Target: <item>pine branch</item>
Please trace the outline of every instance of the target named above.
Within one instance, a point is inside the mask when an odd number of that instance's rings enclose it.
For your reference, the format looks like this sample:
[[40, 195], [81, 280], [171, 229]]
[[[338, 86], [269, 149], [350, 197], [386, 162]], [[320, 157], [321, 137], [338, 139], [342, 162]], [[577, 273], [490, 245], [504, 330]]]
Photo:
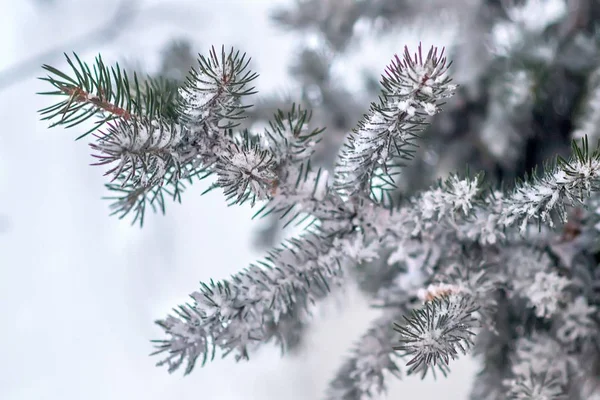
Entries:
[[438, 49], [432, 46], [424, 60], [420, 45], [418, 51], [413, 57], [406, 46], [402, 61], [397, 55], [382, 78], [383, 91], [378, 103], [372, 103], [369, 111], [350, 135], [339, 157], [336, 168], [336, 177], [337, 189], [349, 197], [360, 194], [373, 195], [375, 199], [384, 200], [386, 191], [394, 187], [394, 167], [399, 160], [408, 160], [412, 158], [411, 147], [415, 147], [414, 140], [425, 127], [426, 117], [437, 113], [443, 99], [452, 96], [456, 86], [450, 84], [447, 72], [450, 65], [443, 56], [444, 49], [438, 55]]
[[155, 341], [157, 350], [154, 354], [168, 353], [158, 365], [168, 365], [170, 373], [177, 370], [183, 363], [187, 363], [185, 374], [190, 373], [200, 358], [203, 364], [210, 358], [214, 358], [216, 348], [220, 349], [224, 356], [234, 351], [237, 360], [248, 359], [251, 350], [272, 339], [277, 331], [276, 327], [284, 316], [291, 313], [305, 315], [317, 292], [320, 299], [332, 284], [339, 284], [342, 274], [342, 264], [345, 257], [343, 245], [346, 239], [337, 243], [316, 234], [306, 234], [300, 239], [295, 239], [275, 250], [265, 259], [224, 281], [202, 284], [201, 290], [192, 294], [193, 304], [187, 304], [173, 310], [175, 314], [157, 322], [165, 331], [169, 339]]
[[[253, 134], [246, 130], [240, 135], [234, 135], [229, 145], [221, 141], [210, 147], [210, 156], [216, 159], [209, 164], [215, 164], [207, 172], [218, 174], [218, 180], [209, 190], [223, 188], [226, 196], [233, 204], [241, 204], [250, 199], [252, 207], [258, 200], [270, 200], [254, 216], [265, 215], [275, 212], [287, 215], [302, 201], [319, 201], [327, 190], [327, 179], [321, 179], [321, 171], [313, 172], [310, 163], [314, 145], [319, 139], [322, 129], [308, 130], [307, 125], [310, 121], [310, 113], [294, 104], [289, 112], [278, 111], [265, 131]], [[301, 206], [288, 222], [301, 215]]]
[[251, 59], [231, 49], [227, 54], [223, 46], [219, 56], [213, 46], [208, 57], [200, 55], [198, 61], [198, 69], [192, 68], [181, 91], [182, 98], [179, 105], [180, 113], [184, 122], [190, 127], [203, 130], [209, 135], [217, 133], [219, 129], [231, 128], [236, 125], [234, 121], [243, 118], [244, 110], [252, 106], [241, 104], [241, 98], [255, 93], [254, 87], [247, 87], [258, 75], [247, 69]]
[[401, 345], [395, 346], [393, 350], [399, 350], [402, 356], [409, 356], [413, 358], [406, 364], [409, 368], [406, 374], [420, 373], [423, 379], [430, 368], [435, 375], [435, 366], [445, 377], [449, 371], [448, 367], [449, 361], [457, 358], [459, 351], [464, 354], [473, 346], [474, 329], [480, 326], [474, 314], [479, 308], [470, 296], [449, 292], [426, 302], [423, 308], [414, 311], [410, 317], [404, 317], [404, 324], [395, 324], [395, 330], [401, 334]]
[[540, 224], [546, 221], [551, 227], [555, 225], [552, 216], [556, 215], [561, 222], [567, 222], [566, 206], [582, 205], [584, 199], [600, 189], [598, 182], [600, 178], [600, 148], [590, 153], [587, 137], [583, 137], [579, 146], [574, 140], [572, 146], [573, 153], [568, 160], [558, 157], [556, 163], [545, 168], [547, 172], [540, 178], [534, 176], [531, 180], [519, 183], [512, 192], [503, 201], [503, 208], [499, 221], [500, 225], [509, 226], [521, 221], [520, 230], [523, 234], [530, 219], [535, 219]]
[[70, 75], [48, 65], [42, 67], [50, 74], [40, 79], [51, 84], [57, 90], [39, 93], [44, 95], [63, 96], [64, 100], [43, 109], [39, 110], [43, 120], [54, 120], [50, 127], [62, 125], [68, 128], [78, 125], [93, 117], [99, 117], [92, 128], [77, 138], [79, 139], [98, 129], [107, 122], [118, 120], [130, 120], [140, 117], [151, 120], [156, 116], [151, 112], [157, 109], [157, 93], [151, 89], [147, 81], [143, 90], [136, 73], [131, 80], [129, 76], [117, 63], [114, 67], [106, 66], [100, 56], [96, 57], [94, 64], [90, 65], [81, 61], [77, 54], [73, 54], [74, 60], [65, 54], [66, 59], [72, 71]]
[[186, 147], [186, 140], [190, 133], [177, 125], [165, 126], [155, 122], [144, 121], [134, 122], [123, 121], [117, 125], [113, 123], [106, 134], [97, 135], [97, 143], [90, 143], [91, 148], [97, 152], [93, 156], [100, 160], [92, 165], [118, 164], [105, 173], [114, 175], [113, 181], [120, 178], [123, 187], [129, 183], [136, 187], [146, 187], [162, 183], [167, 173], [173, 170], [176, 174], [180, 174], [181, 164], [187, 163], [186, 154], [190, 152]]
[[[548, 259], [518, 265], [527, 269], [520, 282], [510, 282], [506, 275], [514, 266], [485, 266], [474, 262], [482, 255], [501, 255], [500, 244], [513, 251], [517, 223], [524, 237], [531, 220], [552, 226], [555, 215], [564, 222], [567, 206], [578, 205], [599, 189], [600, 149], [590, 153], [587, 140], [573, 144], [573, 155], [567, 160], [559, 158], [540, 175], [520, 183], [509, 193], [484, 187], [482, 175], [451, 176], [393, 208], [386, 197], [403, 162], [412, 158], [415, 138], [455, 88], [447, 75], [449, 63], [434, 46], [424, 58], [420, 48], [414, 56], [405, 48], [404, 59], [395, 58], [382, 80], [383, 93], [348, 138], [344, 149], [340, 152], [333, 179], [311, 165], [315, 144], [320, 140], [322, 129], [308, 130], [311, 113], [294, 105], [289, 112], [278, 111], [263, 133], [235, 129], [247, 107], [240, 99], [255, 92], [250, 85], [257, 75], [248, 70], [249, 59], [237, 52], [211, 49], [208, 57], [201, 56], [181, 88], [177, 83], [149, 79], [140, 85], [136, 76], [131, 80], [117, 67], [108, 69], [98, 56], [94, 67], [68, 58], [74, 78], [46, 65], [51, 75], [45, 78], [57, 90], [47, 93], [64, 97], [58, 104], [42, 110], [43, 117], [58, 125], [73, 126], [95, 116], [100, 117], [92, 131], [107, 122], [108, 130], [95, 132], [92, 147], [98, 165], [106, 165], [113, 180], [106, 186], [115, 193], [113, 211], [121, 216], [131, 214], [141, 223], [148, 208], [164, 211], [167, 196], [179, 201], [186, 184], [196, 178], [217, 177], [209, 190], [221, 188], [230, 204], [265, 202], [256, 215], [278, 214], [287, 223], [310, 220], [314, 223], [301, 236], [286, 243], [259, 262], [225, 280], [204, 282], [189, 302], [158, 322], [167, 337], [154, 342], [162, 364], [172, 372], [184, 366], [186, 375], [219, 353], [242, 359], [269, 341], [277, 342], [285, 352], [295, 337], [289, 333], [309, 317], [311, 305], [326, 296], [331, 286], [343, 283], [345, 265], [376, 260], [382, 250], [417, 242], [424, 248], [430, 243], [439, 249], [433, 266], [424, 260], [419, 266], [423, 285], [431, 285], [419, 293], [425, 304], [394, 325], [401, 343], [393, 347], [391, 324], [402, 310], [413, 307], [415, 287], [388, 290], [388, 304], [398, 308], [386, 314], [367, 332], [330, 386], [329, 398], [360, 399], [381, 394], [385, 389], [383, 373], [400, 373], [395, 357], [409, 357], [407, 374], [448, 373], [450, 360], [472, 348], [476, 329], [483, 324], [492, 331], [497, 287], [513, 290], [508, 298], [520, 296], [536, 324], [555, 318], [564, 322], [564, 329], [554, 328], [557, 336], [521, 342], [510, 362], [512, 381], [505, 384], [513, 397], [557, 396], [567, 389], [567, 366], [572, 364], [571, 356], [554, 350], [567, 339], [586, 344], [597, 331], [592, 315], [596, 306], [581, 301], [569, 308], [562, 300], [576, 296], [570, 281], [550, 269]], [[560, 357], [547, 377], [540, 372], [540, 360], [555, 363], [548, 355]], [[531, 262], [531, 253], [521, 253]]]
[[[67, 56], [73, 77], [47, 65], [45, 69], [51, 73], [45, 80], [59, 90], [44, 93], [68, 97], [41, 111], [44, 119], [57, 120], [53, 125], [74, 126], [94, 116], [100, 116], [100, 120], [85, 135], [108, 123], [108, 130], [95, 133], [96, 142], [90, 144], [98, 161], [95, 165], [110, 165], [106, 173], [114, 176], [108, 190], [118, 192], [111, 207], [121, 218], [135, 209], [134, 221], [143, 222], [146, 205], [164, 212], [166, 196], [179, 201], [184, 184], [179, 181], [185, 177], [190, 184], [192, 177], [205, 178], [215, 173], [218, 181], [208, 189], [223, 188], [226, 197], [233, 204], [271, 199], [279, 193], [278, 206], [270, 208], [280, 211], [294, 207], [299, 198], [298, 183], [306, 182], [310, 169], [310, 156], [322, 130], [307, 130], [311, 113], [295, 106], [286, 114], [279, 110], [267, 129], [258, 136], [247, 131], [234, 132], [235, 121], [240, 119], [248, 105], [242, 105], [241, 98], [255, 92], [248, 85], [258, 76], [247, 69], [250, 60], [242, 53], [222, 49], [219, 55], [213, 47], [208, 57], [199, 56], [198, 69], [192, 69], [183, 88], [173, 81], [149, 78], [141, 85], [135, 73], [132, 81], [120, 67], [106, 67], [99, 56], [93, 66], [83, 63], [76, 54], [74, 62]], [[306, 175], [296, 173], [299, 167]], [[296, 180], [296, 185], [291, 185], [292, 178]], [[282, 181], [290, 184], [289, 189]]]
[[397, 241], [404, 241], [411, 237], [415, 237], [436, 235], [441, 232], [445, 234], [459, 230], [462, 225], [472, 223], [476, 207], [480, 205], [482, 189], [482, 180], [483, 176], [480, 174], [473, 177], [466, 177], [462, 178], [457, 175], [452, 175], [444, 181], [439, 180], [434, 187], [419, 194], [410, 199], [392, 214], [386, 225], [387, 236], [383, 239], [392, 244]]

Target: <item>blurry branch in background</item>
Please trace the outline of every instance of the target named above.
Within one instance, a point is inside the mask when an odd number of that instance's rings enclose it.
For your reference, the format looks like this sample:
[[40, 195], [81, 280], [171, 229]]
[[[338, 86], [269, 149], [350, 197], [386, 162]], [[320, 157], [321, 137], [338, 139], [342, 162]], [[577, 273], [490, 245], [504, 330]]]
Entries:
[[[137, 0], [122, 0], [117, 7], [112, 17], [101, 26], [76, 38], [56, 46], [49, 50], [36, 54], [29, 58], [0, 71], [0, 91], [8, 88], [35, 74], [41, 64], [52, 62], [61, 56], [67, 50], [82, 53], [89, 49], [104, 45], [116, 39], [127, 30], [135, 27], [134, 20], [140, 21], [142, 17], [154, 19], [163, 23], [169, 21], [176, 22], [180, 26], [182, 22], [187, 24], [183, 17], [184, 13], [180, 10], [174, 10], [166, 3], [161, 3], [145, 8], [140, 8]], [[191, 14], [188, 9], [187, 15]]]
[[277, 8], [272, 15], [273, 20], [285, 29], [297, 30], [306, 33], [317, 33], [325, 39], [332, 50], [343, 51], [353, 42], [362, 38], [356, 31], [357, 24], [364, 22], [370, 24], [379, 35], [386, 35], [400, 22], [405, 23], [409, 21], [414, 22], [414, 18], [428, 14], [432, 16], [439, 16], [458, 6], [466, 5], [470, 2], [464, 0], [444, 1], [392, 0], [374, 0], [366, 1], [344, 0], [296, 0], [288, 2], [292, 4]]
[[137, 2], [134, 0], [122, 0], [112, 18], [102, 26], [68, 42], [62, 44], [44, 52], [35, 55], [4, 70], [0, 71], [0, 90], [5, 89], [23, 80], [37, 72], [40, 64], [51, 61], [64, 52], [64, 49], [72, 49], [76, 51], [81, 52], [88, 48], [111, 41], [117, 38], [126, 28], [131, 26], [130, 22], [135, 16], [137, 9]]

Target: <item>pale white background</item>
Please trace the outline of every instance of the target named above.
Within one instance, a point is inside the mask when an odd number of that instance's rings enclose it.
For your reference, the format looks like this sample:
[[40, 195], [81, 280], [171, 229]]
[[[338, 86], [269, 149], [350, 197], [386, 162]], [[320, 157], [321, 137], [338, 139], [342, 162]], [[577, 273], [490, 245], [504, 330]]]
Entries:
[[[46, 399], [50, 400], [193, 399], [221, 400], [318, 399], [353, 340], [360, 335], [374, 314], [352, 288], [341, 300], [341, 308], [328, 306], [325, 315], [317, 318], [308, 339], [308, 350], [300, 356], [281, 358], [277, 349], [266, 348], [249, 363], [235, 364], [232, 360], [218, 361], [185, 377], [154, 367], [149, 340], [161, 336], [152, 321], [163, 316], [197, 287], [200, 280], [225, 278], [261, 255], [251, 248], [251, 235], [258, 222], [250, 222], [251, 210], [243, 207], [228, 208], [218, 192], [200, 198], [204, 185], [198, 185], [185, 194], [183, 205], [169, 204], [166, 217], [149, 214], [143, 230], [108, 216], [107, 203], [99, 198], [104, 195], [102, 170], [87, 166], [91, 161], [86, 143], [73, 141], [79, 130], [48, 129], [35, 112], [52, 100], [33, 94], [47, 88], [33, 76], [0, 92], [0, 330], [0, 400]], [[299, 38], [284, 35], [270, 24], [267, 12], [277, 1], [237, 1], [227, 0], [149, 1], [140, 2], [146, 10], [116, 40], [79, 53], [87, 61], [100, 51], [107, 60], [139, 61], [150, 70], [156, 66], [159, 50], [172, 36], [185, 35], [193, 37], [203, 53], [210, 44], [240, 46], [252, 55], [259, 73], [258, 88], [264, 91], [286, 88], [286, 63]], [[111, 17], [117, 1], [57, 0], [55, 8], [40, 8], [35, 1], [0, 2], [0, 71], [40, 52], [50, 49], [98, 26]], [[411, 378], [393, 383], [389, 398], [466, 399], [476, 365], [467, 359], [453, 364], [451, 378], [436, 381]], [[390, 53], [380, 57], [375, 48], [368, 48], [366, 64], [384, 66]], [[64, 68], [60, 57], [45, 61]]]

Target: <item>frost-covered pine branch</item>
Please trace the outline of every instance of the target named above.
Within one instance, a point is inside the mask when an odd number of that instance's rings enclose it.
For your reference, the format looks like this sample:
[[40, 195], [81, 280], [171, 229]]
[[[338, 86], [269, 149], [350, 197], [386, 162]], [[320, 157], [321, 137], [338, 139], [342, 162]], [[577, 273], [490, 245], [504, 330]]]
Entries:
[[443, 51], [437, 54], [438, 50], [432, 47], [424, 58], [420, 47], [413, 56], [406, 47], [403, 59], [397, 57], [387, 69], [381, 83], [383, 87], [379, 103], [372, 103], [369, 111], [359, 123], [357, 128], [349, 135], [345, 147], [341, 152], [336, 168], [336, 181], [338, 190], [351, 197], [363, 192], [384, 198], [380, 193], [395, 185], [393, 177], [399, 160], [412, 158], [413, 143], [418, 133], [422, 131], [426, 116], [435, 115], [439, 110], [439, 104], [446, 98], [451, 96], [456, 86], [450, 83], [450, 79], [447, 74], [449, 64], [443, 56]]
[[552, 214], [557, 214], [561, 222], [566, 222], [566, 206], [573, 206], [582, 204], [584, 199], [588, 198], [593, 191], [597, 191], [600, 175], [600, 153], [596, 150], [590, 154], [587, 138], [583, 138], [581, 147], [573, 142], [573, 157], [569, 160], [558, 157], [557, 166], [548, 168], [543, 177], [539, 178], [534, 177], [531, 182], [526, 182], [518, 186], [504, 202], [504, 208], [499, 224], [510, 225], [522, 219], [520, 230], [524, 232], [527, 222], [534, 217], [540, 222], [547, 222], [553, 226]]
[[[248, 59], [238, 52], [212, 49], [207, 57], [200, 56], [184, 83], [161, 86], [126, 75], [119, 67], [109, 68], [98, 58], [93, 66], [67, 58], [73, 77], [47, 65], [48, 81], [63, 100], [41, 112], [56, 125], [72, 126], [98, 116], [91, 145], [98, 164], [106, 167], [112, 179], [107, 188], [118, 193], [112, 207], [122, 216], [131, 212], [142, 223], [147, 206], [164, 209], [167, 195], [179, 200], [185, 182], [214, 175], [210, 189], [221, 189], [230, 204], [260, 205], [257, 215], [277, 215], [288, 223], [300, 219], [312, 222], [299, 237], [289, 240], [257, 262], [228, 279], [204, 282], [188, 303], [174, 308], [171, 314], [157, 321], [165, 337], [154, 342], [160, 361], [171, 372], [183, 367], [186, 374], [215, 356], [233, 354], [237, 360], [248, 359], [253, 351], [271, 340], [287, 350], [290, 330], [309, 317], [311, 307], [335, 286], [345, 284], [355, 266], [388, 255], [387, 263], [398, 266], [392, 281], [377, 290], [376, 299], [383, 304], [383, 314], [360, 339], [328, 389], [328, 399], [367, 399], [385, 392], [387, 376], [440, 371], [447, 376], [451, 361], [477, 347], [478, 333], [485, 339], [513, 328], [497, 323], [500, 314], [516, 304], [528, 313], [518, 329], [520, 346], [510, 351], [500, 384], [515, 398], [558, 396], [573, 389], [567, 369], [597, 335], [596, 304], [589, 299], [593, 290], [585, 285], [585, 269], [563, 264], [550, 243], [554, 224], [567, 222], [569, 206], [582, 206], [599, 190], [600, 150], [591, 151], [585, 138], [573, 144], [571, 157], [558, 157], [541, 172], [505, 191], [489, 185], [482, 174], [453, 174], [396, 205], [387, 197], [396, 175], [412, 157], [418, 134], [455, 90], [444, 51], [433, 47], [425, 53], [420, 46], [413, 55], [406, 47], [402, 58], [396, 55], [383, 76], [381, 96], [347, 137], [333, 174], [311, 167], [311, 158], [323, 129], [307, 129], [311, 113], [298, 106], [276, 113], [267, 128], [258, 132], [236, 126], [247, 108], [240, 100], [254, 92], [250, 85], [256, 75], [248, 70]], [[542, 374], [540, 360], [559, 356], [550, 374]], [[543, 335], [536, 335], [536, 325], [560, 322]], [[564, 345], [569, 338], [577, 343], [573, 347]], [[536, 249], [535, 240], [547, 244]]]
[[159, 365], [168, 364], [170, 372], [178, 369], [183, 362], [187, 363], [186, 373], [191, 372], [198, 358], [204, 363], [215, 355], [215, 348], [220, 348], [225, 356], [233, 351], [237, 360], [249, 358], [249, 350], [274, 338], [281, 341], [277, 331], [277, 325], [286, 319], [286, 315], [307, 310], [315, 295], [328, 290], [328, 286], [340, 280], [342, 276], [341, 263], [344, 257], [343, 248], [315, 234], [307, 234], [303, 238], [295, 240], [272, 252], [269, 256], [227, 280], [202, 284], [201, 290], [191, 294], [193, 303], [174, 309], [175, 314], [157, 322], [170, 338], [166, 340], [156, 341], [158, 350], [155, 354], [166, 353], [166, 357]]
[[438, 368], [445, 375], [449, 372], [448, 367], [449, 362], [457, 357], [460, 353], [465, 354], [473, 344], [472, 337], [476, 335], [474, 331], [477, 326], [477, 320], [474, 315], [477, 310], [477, 306], [470, 297], [456, 294], [452, 288], [438, 297], [433, 297], [425, 303], [423, 308], [415, 310], [410, 317], [405, 317], [404, 325], [396, 325], [396, 330], [401, 334], [400, 345], [393, 347], [411, 358], [405, 366], [409, 367], [407, 373], [421, 373], [423, 378], [430, 369]]

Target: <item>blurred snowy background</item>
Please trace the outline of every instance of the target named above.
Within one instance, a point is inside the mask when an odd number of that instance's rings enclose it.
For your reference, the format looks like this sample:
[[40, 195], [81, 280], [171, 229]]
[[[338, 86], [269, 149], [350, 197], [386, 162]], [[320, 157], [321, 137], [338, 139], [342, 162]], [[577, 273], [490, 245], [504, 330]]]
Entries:
[[[46, 399], [51, 400], [190, 399], [224, 400], [319, 399], [353, 341], [362, 333], [377, 314], [353, 287], [341, 297], [332, 299], [316, 317], [303, 352], [282, 358], [276, 348], [264, 349], [247, 363], [235, 364], [233, 360], [218, 360], [186, 377], [155, 367], [150, 341], [162, 334], [152, 321], [165, 315], [203, 280], [225, 278], [262, 255], [252, 244], [260, 222], [251, 221], [252, 210], [247, 207], [227, 207], [220, 192], [199, 197], [207, 185], [197, 184], [184, 195], [183, 204], [169, 204], [166, 216], [148, 214], [143, 230], [108, 215], [101, 169], [86, 166], [91, 162], [87, 145], [73, 140], [79, 130], [48, 129], [35, 112], [53, 100], [34, 94], [47, 88], [35, 78], [42, 74], [42, 62], [64, 69], [62, 52], [76, 51], [86, 61], [101, 53], [107, 62], [117, 61], [152, 71], [158, 69], [161, 49], [173, 38], [186, 37], [196, 46], [193, 51], [205, 53], [210, 45], [236, 46], [252, 55], [255, 69], [261, 75], [256, 84], [261, 94], [290, 89], [288, 66], [296, 45], [303, 38], [282, 32], [269, 20], [269, 11], [287, 0], [199, 0], [119, 2], [115, 0], [26, 0], [0, 3], [0, 118], [2, 125], [0, 136], [0, 315], [3, 325], [0, 331], [0, 400]], [[451, 377], [436, 382], [412, 377], [393, 382], [388, 398], [466, 399], [477, 365], [465, 357], [452, 365]], [[404, 44], [445, 45], [424, 28], [399, 37], [397, 43], [368, 43], [361, 55], [345, 64], [350, 73], [366, 66], [381, 72], [393, 53], [401, 51]], [[131, 7], [118, 13], [122, 19], [111, 22], [119, 6]]]

